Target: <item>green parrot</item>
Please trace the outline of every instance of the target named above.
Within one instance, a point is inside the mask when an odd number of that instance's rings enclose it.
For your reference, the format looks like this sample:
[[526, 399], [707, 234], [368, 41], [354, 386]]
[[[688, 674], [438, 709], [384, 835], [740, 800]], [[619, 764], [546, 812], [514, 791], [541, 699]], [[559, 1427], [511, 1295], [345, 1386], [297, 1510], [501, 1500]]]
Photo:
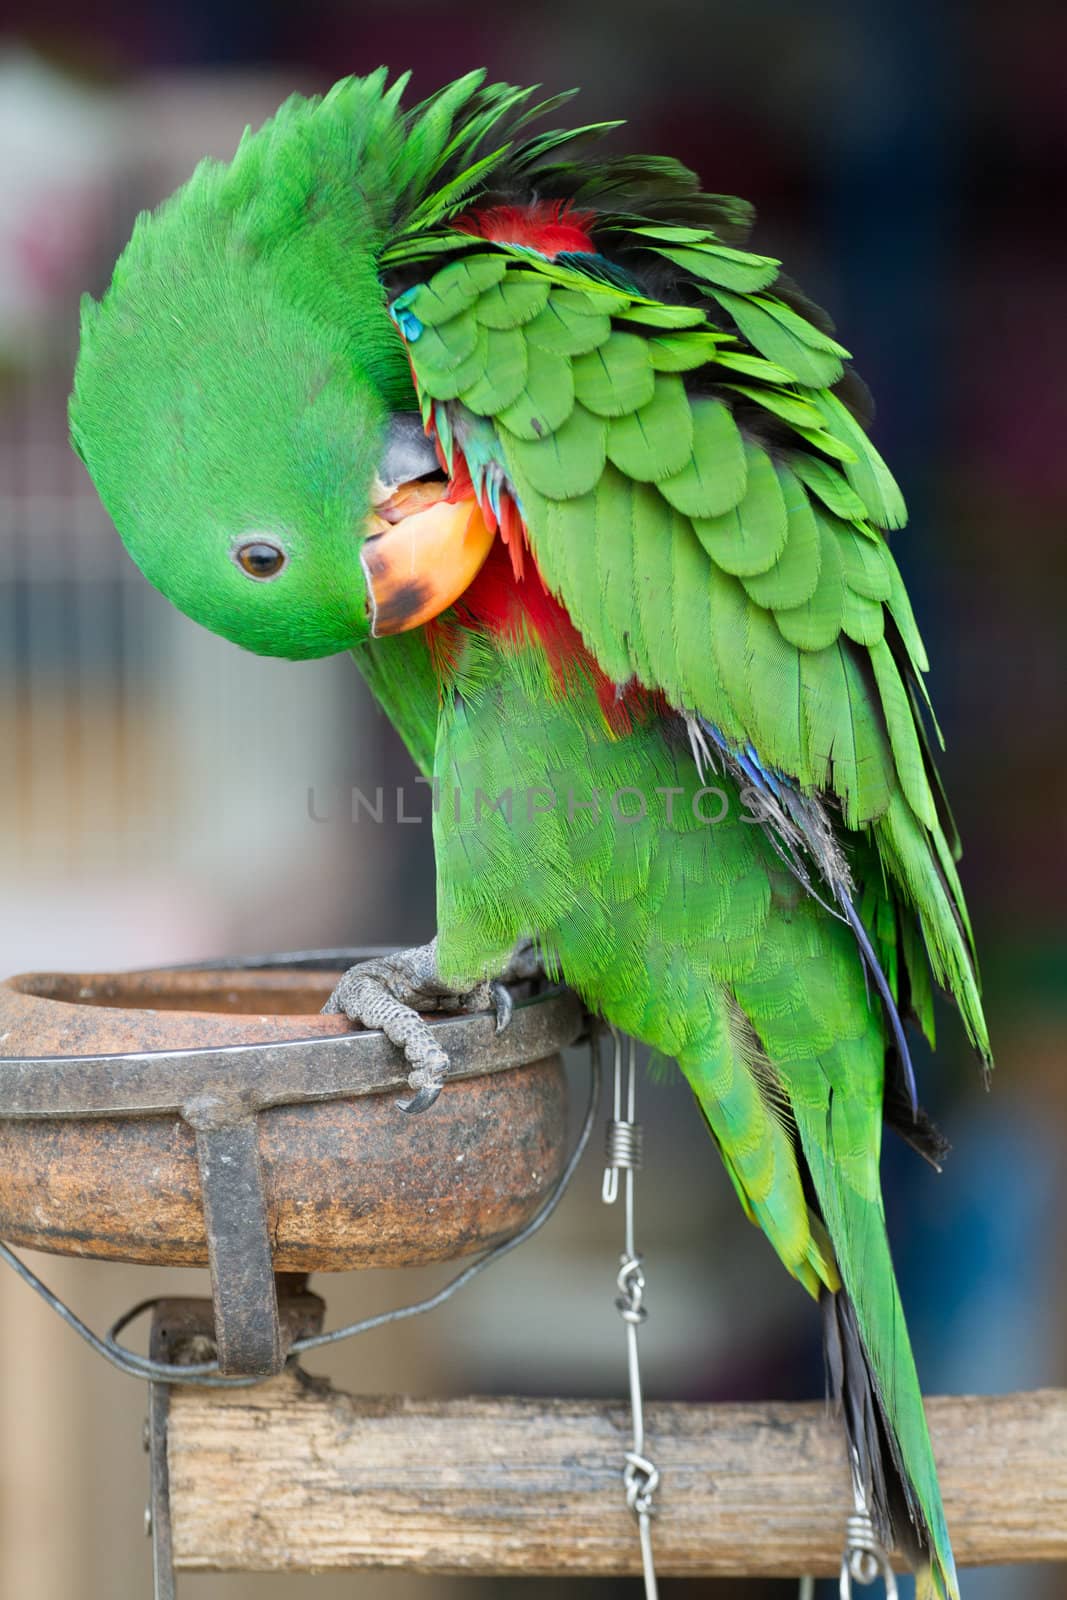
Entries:
[[614, 1026], [679, 1062], [743, 1208], [823, 1311], [831, 1383], [844, 1412], [854, 1484], [882, 1540], [910, 1556], [923, 1596], [956, 1597], [958, 1588], [924, 1413], [886, 1237], [878, 1167], [883, 1120], [935, 1160], [939, 1137], [919, 1108], [902, 1017], [933, 1037], [933, 987], [949, 993], [982, 1060], [990, 1061], [972, 941], [956, 867], [959, 845], [931, 754], [923, 645], [885, 533], [905, 522], [903, 497], [864, 428], [864, 394], [826, 320], [768, 258], [746, 248], [753, 213], [668, 158], [599, 156], [594, 143], [618, 123], [531, 134], [528, 124], [562, 104], [470, 74], [409, 111], [382, 71], [338, 83], [323, 99], [292, 98], [224, 164], [206, 161], [158, 212], [140, 217], [101, 303], [86, 300], [71, 410], [72, 438], [130, 552], [148, 579], [189, 616], [248, 650], [300, 660], [349, 650], [433, 789], [439, 933], [431, 946], [352, 969], [329, 1004], [403, 1044], [412, 1065], [410, 1110], [424, 1110], [438, 1095], [448, 1062], [416, 1012], [450, 1004], [506, 1006], [492, 980], [537, 956]]

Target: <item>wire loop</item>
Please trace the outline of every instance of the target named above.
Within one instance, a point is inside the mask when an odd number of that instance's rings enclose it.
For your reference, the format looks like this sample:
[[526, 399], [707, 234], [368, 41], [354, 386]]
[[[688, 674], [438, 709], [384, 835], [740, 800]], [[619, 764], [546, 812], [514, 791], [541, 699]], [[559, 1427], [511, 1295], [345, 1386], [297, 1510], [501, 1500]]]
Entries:
[[656, 1514], [653, 1498], [660, 1481], [661, 1473], [652, 1461], [630, 1450], [625, 1456], [626, 1466], [623, 1474], [628, 1508], [637, 1516], [652, 1516]]
[[852, 1600], [854, 1582], [864, 1587], [870, 1586], [881, 1576], [885, 1586], [886, 1600], [897, 1600], [898, 1588], [888, 1553], [878, 1537], [870, 1514], [857, 1491], [857, 1503], [855, 1511], [846, 1519], [846, 1534], [839, 1579], [839, 1600]]

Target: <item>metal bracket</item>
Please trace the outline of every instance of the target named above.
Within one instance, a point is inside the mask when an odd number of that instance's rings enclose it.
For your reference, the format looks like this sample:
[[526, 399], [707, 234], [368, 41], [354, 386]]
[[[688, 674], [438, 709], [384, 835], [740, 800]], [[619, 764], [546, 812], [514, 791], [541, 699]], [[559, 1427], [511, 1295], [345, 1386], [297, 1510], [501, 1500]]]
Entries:
[[170, 1385], [151, 1383], [149, 1387], [149, 1409], [147, 1423], [147, 1441], [150, 1458], [150, 1490], [146, 1516], [146, 1531], [152, 1539], [153, 1600], [175, 1600], [175, 1576], [173, 1562], [170, 1513], [169, 1468], [167, 1454], [167, 1423], [169, 1411]]
[[[172, 1383], [150, 1382], [146, 1442], [150, 1459], [150, 1485], [145, 1527], [152, 1540], [154, 1600], [176, 1600], [176, 1583], [173, 1555], [168, 1445], [168, 1426]], [[156, 1303], [150, 1330], [149, 1352], [152, 1359], [169, 1365], [193, 1365], [212, 1358], [216, 1351], [216, 1331], [222, 1322], [217, 1296], [214, 1304], [206, 1299], [170, 1299]], [[305, 1274], [281, 1274], [271, 1284], [271, 1298], [276, 1311], [274, 1326], [280, 1358], [279, 1369], [292, 1342], [321, 1331], [325, 1310], [323, 1299], [307, 1290]]]
[[[176, 1112], [195, 1132], [216, 1318], [214, 1333], [221, 1375], [268, 1378], [284, 1365], [267, 1208], [258, 1153], [257, 1113], [269, 1107], [344, 1099], [406, 1087], [408, 1066], [402, 1052], [379, 1032], [367, 1031], [258, 1044], [92, 1055], [0, 1059], [0, 1118], [123, 1117]], [[547, 1056], [575, 1041], [585, 1024], [581, 1002], [565, 989], [518, 999], [509, 1029], [499, 1034], [489, 1013], [434, 1019], [432, 1026], [450, 1060], [450, 1081], [504, 1071]], [[349, 951], [261, 959], [279, 965], [342, 964]]]
[[214, 1331], [221, 1375], [269, 1376], [280, 1371], [284, 1363], [267, 1208], [261, 1175], [255, 1110], [207, 1095], [183, 1108], [183, 1118], [195, 1131], [215, 1314]]
[[[150, 1493], [146, 1516], [146, 1530], [152, 1538], [153, 1582], [153, 1600], [175, 1600], [175, 1577], [173, 1559], [167, 1434], [170, 1400], [170, 1384], [149, 1383], [147, 1441], [150, 1459]], [[156, 1308], [151, 1325], [149, 1351], [150, 1358], [172, 1364], [193, 1364], [214, 1351], [212, 1308], [210, 1302], [198, 1299], [160, 1301]]]

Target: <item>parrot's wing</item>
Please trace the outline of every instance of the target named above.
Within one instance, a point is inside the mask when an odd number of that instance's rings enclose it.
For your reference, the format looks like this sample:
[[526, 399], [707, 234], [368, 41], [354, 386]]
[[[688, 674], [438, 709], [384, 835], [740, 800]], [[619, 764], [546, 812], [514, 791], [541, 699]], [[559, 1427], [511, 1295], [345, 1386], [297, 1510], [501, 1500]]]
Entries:
[[[701, 229], [649, 227], [629, 220], [629, 244], [613, 263], [578, 255], [552, 261], [515, 248], [478, 246], [395, 298], [393, 314], [407, 344], [427, 426], [435, 433], [451, 472], [468, 471], [510, 543], [517, 536], [508, 507], [514, 501], [541, 577], [566, 608], [604, 674], [622, 688], [635, 681], [660, 693], [757, 791], [778, 800], [784, 828], [797, 819], [819, 859], [812, 817], [834, 833], [826, 848], [846, 852], [864, 890], [858, 911], [841, 895], [866, 958], [881, 977], [878, 952], [893, 943], [894, 899], [914, 913], [901, 916], [901, 954], [916, 1005], [927, 955], [984, 1054], [988, 1048], [965, 909], [954, 865], [955, 839], [922, 724], [924, 653], [907, 596], [882, 531], [904, 521], [903, 500], [884, 463], [836, 392], [845, 352], [789, 298], [769, 291], [778, 264], [729, 247]], [[918, 1388], [892, 1272], [878, 1187], [882, 1068], [857, 1049], [843, 1078], [833, 1077], [775, 984], [738, 987], [785, 1090], [856, 1314], [913, 1514], [938, 1556], [922, 1593], [958, 1593]], [[660, 299], [641, 291], [651, 254], [677, 274]], [[813, 1010], [825, 1020], [834, 1010], [826, 993]], [[833, 988], [836, 970], [828, 962], [818, 980]]]
[[841, 837], [867, 834], [903, 901], [914, 908], [935, 976], [954, 995], [973, 1041], [988, 1052], [966, 912], [954, 862], [958, 848], [921, 719], [926, 657], [904, 586], [882, 530], [905, 521], [904, 501], [882, 458], [836, 392], [846, 351], [770, 287], [778, 263], [723, 245], [710, 231], [633, 224], [630, 245], [675, 271], [672, 300], [651, 298], [598, 256], [548, 260], [518, 248], [483, 248], [450, 263], [394, 300], [392, 312], [405, 338], [426, 416], [450, 458], [459, 447], [487, 494], [502, 482], [512, 488], [540, 574], [561, 600], [605, 674], [621, 686], [635, 679], [699, 722], [708, 739], [766, 789], [788, 780], [791, 795], [825, 797]]

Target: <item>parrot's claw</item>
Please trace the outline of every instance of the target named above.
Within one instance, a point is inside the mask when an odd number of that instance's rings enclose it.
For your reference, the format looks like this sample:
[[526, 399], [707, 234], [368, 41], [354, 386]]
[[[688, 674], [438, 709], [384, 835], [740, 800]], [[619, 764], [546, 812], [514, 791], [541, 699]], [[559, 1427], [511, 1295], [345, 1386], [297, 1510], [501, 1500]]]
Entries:
[[409, 1114], [418, 1114], [428, 1109], [435, 1103], [441, 1092], [441, 1083], [431, 1086], [425, 1086], [416, 1091], [409, 1099], [400, 1099], [395, 1102], [396, 1106], [402, 1111]]
[[420, 1013], [430, 1011], [455, 1012], [494, 1011], [497, 1033], [504, 1031], [512, 1019], [514, 1004], [505, 979], [532, 976], [535, 971], [527, 945], [519, 945], [502, 979], [480, 982], [465, 991], [458, 991], [439, 978], [435, 940], [429, 944], [362, 962], [346, 971], [323, 1008], [326, 1013], [343, 1014], [364, 1027], [378, 1029], [403, 1050], [411, 1066], [408, 1081], [414, 1094], [396, 1104], [409, 1115], [423, 1112], [436, 1102], [447, 1075], [450, 1061]]
[[490, 988], [492, 1003], [496, 1016], [496, 1030], [497, 1034], [504, 1032], [510, 1024], [514, 1010], [514, 1004], [510, 991], [502, 980], [493, 980], [490, 984]]
[[489, 983], [490, 1002], [496, 1014], [496, 1030], [498, 1034], [504, 1032], [510, 1024], [514, 1013], [514, 1001], [509, 985], [531, 982], [545, 977], [543, 965], [535, 939], [523, 939], [516, 945], [502, 974]]

